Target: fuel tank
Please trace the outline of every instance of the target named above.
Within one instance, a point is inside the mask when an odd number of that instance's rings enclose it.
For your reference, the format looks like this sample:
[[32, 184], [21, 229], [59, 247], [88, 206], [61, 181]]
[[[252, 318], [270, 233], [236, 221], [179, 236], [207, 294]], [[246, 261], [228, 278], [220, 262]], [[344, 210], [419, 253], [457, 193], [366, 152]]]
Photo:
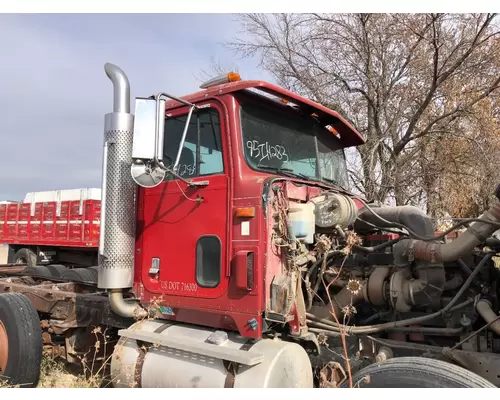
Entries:
[[[159, 335], [176, 343], [182, 343], [183, 350], [156, 344], [145, 343], [129, 337], [121, 337], [115, 348], [111, 363], [111, 376], [114, 387], [175, 388], [313, 388], [313, 377], [311, 363], [306, 351], [298, 344], [272, 339], [250, 341], [233, 333], [200, 327], [155, 320], [144, 320], [133, 325], [127, 330], [137, 335]], [[238, 354], [239, 350], [243, 353], [249, 351], [263, 356], [259, 363], [248, 365], [223, 360], [224, 354]], [[212, 347], [210, 354], [216, 354], [218, 349], [222, 358], [204, 355], [185, 350], [190, 342], [194, 348], [202, 348], [207, 344]]]

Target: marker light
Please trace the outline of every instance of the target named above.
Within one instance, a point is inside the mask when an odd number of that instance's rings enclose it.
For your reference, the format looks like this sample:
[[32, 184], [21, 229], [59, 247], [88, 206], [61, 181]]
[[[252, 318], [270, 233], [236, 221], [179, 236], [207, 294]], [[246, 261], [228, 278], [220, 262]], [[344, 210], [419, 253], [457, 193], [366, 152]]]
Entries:
[[326, 128], [335, 135], [337, 135], [338, 137], [339, 133], [339, 132], [334, 128], [330, 125], [327, 125]]
[[216, 77], [211, 79], [200, 86], [201, 89], [206, 89], [210, 87], [226, 83], [240, 81], [241, 79], [239, 73], [233, 72], [228, 72], [230, 73], [220, 75]]
[[237, 208], [235, 212], [236, 217], [245, 218], [251, 218], [255, 217], [256, 211], [254, 207], [239, 207], [241, 208]]

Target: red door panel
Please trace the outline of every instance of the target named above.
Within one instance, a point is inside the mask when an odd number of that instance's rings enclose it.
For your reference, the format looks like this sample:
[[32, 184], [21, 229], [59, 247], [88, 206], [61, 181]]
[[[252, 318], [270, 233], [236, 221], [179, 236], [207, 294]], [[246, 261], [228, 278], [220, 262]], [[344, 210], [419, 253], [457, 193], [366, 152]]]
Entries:
[[[229, 186], [227, 148], [224, 111], [213, 101], [210, 106], [199, 111], [200, 121], [193, 113], [184, 148], [194, 153], [199, 143], [201, 150], [200, 176], [196, 176], [196, 158], [194, 154], [187, 157], [181, 156], [178, 173], [182, 175], [183, 179], [195, 182], [209, 182], [206, 186], [189, 186], [183, 180], [172, 177], [155, 188], [143, 189], [141, 209], [142, 219], [139, 235], [141, 235], [139, 256], [141, 268], [140, 274], [144, 289], [156, 296], [180, 296], [213, 299], [223, 296], [228, 288], [228, 278], [226, 268], [228, 261], [228, 228]], [[188, 113], [189, 108], [185, 107], [169, 114], [170, 122], [165, 124], [166, 136], [178, 144], [184, 125], [178, 121]], [[166, 139], [164, 162], [168, 165], [175, 157], [178, 147]], [[212, 285], [205, 285], [205, 281], [196, 278], [203, 271], [202, 277], [209, 277]], [[149, 269], [159, 263], [159, 271]], [[196, 137], [200, 129], [200, 140]]]
[[[210, 298], [216, 298], [222, 295], [227, 289], [227, 281], [225, 267], [227, 262], [226, 254], [227, 186], [228, 178], [224, 175], [195, 178], [195, 180], [206, 180], [210, 183], [205, 187], [189, 187], [181, 181], [177, 180], [164, 183], [162, 192], [155, 194], [146, 194], [144, 198], [144, 238], [142, 256], [142, 277], [145, 288], [154, 293]], [[196, 250], [198, 239], [207, 235], [215, 235], [220, 239], [222, 246], [220, 268], [220, 284], [214, 288], [203, 288], [196, 281]], [[150, 275], [149, 271], [153, 258], [160, 258], [160, 270], [158, 275]], [[196, 201], [198, 197], [202, 198], [201, 202]]]

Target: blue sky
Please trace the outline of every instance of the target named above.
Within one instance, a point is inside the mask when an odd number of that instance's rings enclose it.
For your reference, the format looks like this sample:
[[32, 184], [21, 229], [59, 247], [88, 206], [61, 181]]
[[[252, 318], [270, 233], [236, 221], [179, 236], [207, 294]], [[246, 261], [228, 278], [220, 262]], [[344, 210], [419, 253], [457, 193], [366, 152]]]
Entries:
[[240, 27], [231, 14], [122, 14], [66, 14], [0, 14], [0, 46], [3, 56], [0, 63], [0, 200], [21, 200], [26, 192], [100, 186], [103, 127], [104, 115], [112, 110], [112, 86], [103, 69], [105, 61], [115, 63], [127, 73], [131, 84], [132, 97], [150, 95], [159, 91], [165, 91], [180, 96], [198, 90], [200, 71], [208, 69], [212, 55], [231, 65], [237, 64], [244, 78], [272, 80], [269, 75], [258, 68], [256, 60], [241, 61], [225, 50], [219, 43], [240, 34]]

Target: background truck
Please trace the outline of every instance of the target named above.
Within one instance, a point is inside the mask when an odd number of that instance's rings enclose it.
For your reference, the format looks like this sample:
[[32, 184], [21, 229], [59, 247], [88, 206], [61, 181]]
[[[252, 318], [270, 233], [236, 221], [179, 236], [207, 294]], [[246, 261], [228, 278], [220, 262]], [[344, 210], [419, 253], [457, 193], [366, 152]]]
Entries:
[[[242, 81], [236, 73], [219, 76], [201, 86], [201, 91], [179, 98], [166, 93], [136, 99], [134, 115], [130, 111], [130, 84], [123, 70], [108, 63], [104, 68], [114, 87], [113, 111], [105, 116], [98, 266], [73, 268], [71, 277], [60, 272], [66, 266], [4, 266], [0, 270], [0, 372], [9, 383], [36, 386], [43, 352], [74, 362], [110, 358], [109, 381], [116, 387], [497, 387], [500, 383], [500, 325], [498, 293], [499, 272], [493, 261], [500, 244], [494, 234], [500, 227], [500, 201], [478, 218], [463, 220], [436, 236], [432, 222], [418, 207], [388, 207], [350, 193], [344, 148], [363, 145], [363, 137], [338, 113], [276, 85], [260, 81]], [[462, 227], [466, 229], [452, 240], [444, 240], [446, 235]]]
[[17, 264], [24, 264], [30, 267], [38, 265], [57, 264], [69, 267], [88, 267], [97, 266], [97, 251], [99, 242], [101, 194], [101, 188], [81, 188], [27, 193], [22, 202], [6, 202], [0, 203], [0, 244], [8, 244], [8, 263]]

